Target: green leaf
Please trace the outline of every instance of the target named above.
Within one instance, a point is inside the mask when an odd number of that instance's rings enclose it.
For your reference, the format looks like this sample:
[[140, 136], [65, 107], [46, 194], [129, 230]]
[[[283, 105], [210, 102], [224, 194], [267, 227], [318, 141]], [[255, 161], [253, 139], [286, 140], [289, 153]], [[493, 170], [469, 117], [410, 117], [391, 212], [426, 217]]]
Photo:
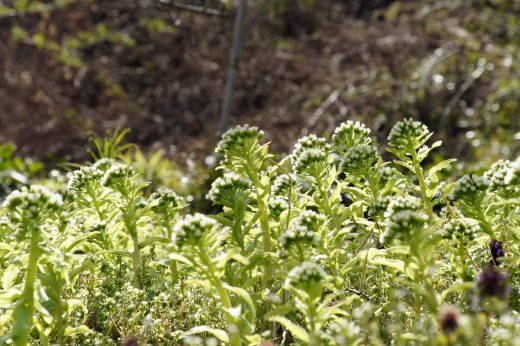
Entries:
[[160, 243], [167, 244], [173, 242], [169, 239], [164, 237], [150, 237], [148, 238], [140, 244], [140, 248], [143, 249], [148, 246], [156, 243]]
[[193, 266], [193, 263], [187, 258], [179, 254], [173, 253], [168, 254], [168, 256], [169, 259], [177, 261], [185, 264], [189, 266]]
[[446, 298], [449, 293], [458, 292], [462, 292], [471, 289], [476, 286], [474, 282], [465, 282], [463, 283], [456, 283], [454, 284], [450, 287], [442, 292], [440, 296], [441, 297], [440, 302], [440, 304], [442, 304]]
[[14, 284], [17, 278], [20, 271], [20, 266], [17, 264], [11, 264], [4, 272], [4, 273], [2, 277], [2, 281], [3, 289], [7, 290], [11, 288]]
[[133, 259], [133, 254], [130, 252], [122, 250], [112, 249], [114, 250], [107, 250], [106, 253], [111, 254], [122, 256], [125, 256]]
[[239, 296], [250, 306], [252, 314], [251, 320], [254, 321], [256, 317], [256, 310], [255, 306], [251, 297], [247, 291], [239, 287], [235, 287], [225, 284], [224, 283], [224, 287], [235, 294]]
[[384, 258], [375, 258], [368, 261], [372, 264], [377, 264], [386, 266], [391, 267], [407, 275], [410, 279], [414, 280], [414, 274], [411, 265], [405, 265], [405, 262], [401, 260], [392, 259]]
[[92, 333], [92, 330], [85, 325], [79, 325], [81, 326], [74, 327], [68, 326], [66, 327], [64, 332], [64, 336], [69, 336], [75, 334], [88, 334]]
[[310, 337], [308, 333], [305, 329], [286, 318], [281, 316], [273, 316], [267, 319], [269, 320], [269, 321], [278, 323], [285, 327], [293, 336], [302, 341], [308, 344], [310, 341]]
[[14, 301], [16, 301], [21, 295], [21, 291], [17, 289], [12, 288], [6, 291], [0, 291], [0, 308], [3, 308], [12, 307]]
[[209, 327], [210, 326], [198, 326], [193, 328], [188, 331], [183, 333], [185, 335], [190, 335], [202, 333], [209, 333], [213, 335], [221, 341], [225, 343], [229, 343], [229, 338], [228, 333], [223, 330]]
[[447, 167], [452, 163], [458, 161], [455, 159], [449, 159], [442, 161], [437, 164], [428, 170], [428, 178], [430, 178], [436, 174], [438, 172]]

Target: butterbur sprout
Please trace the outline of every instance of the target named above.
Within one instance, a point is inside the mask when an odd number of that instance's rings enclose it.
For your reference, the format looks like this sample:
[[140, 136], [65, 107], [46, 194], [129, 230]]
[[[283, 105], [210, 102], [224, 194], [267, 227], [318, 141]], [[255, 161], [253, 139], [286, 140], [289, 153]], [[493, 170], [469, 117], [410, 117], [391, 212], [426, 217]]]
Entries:
[[332, 139], [336, 147], [340, 152], [344, 152], [350, 148], [357, 145], [366, 145], [371, 143], [371, 138], [369, 137], [370, 131], [365, 125], [357, 121], [355, 122], [349, 120], [341, 125], [335, 129]]
[[288, 202], [284, 199], [280, 197], [273, 197], [269, 199], [269, 205], [270, 215], [275, 221], [279, 221], [281, 213], [286, 210], [288, 209]]
[[462, 243], [465, 247], [470, 242], [476, 239], [478, 235], [481, 230], [479, 225], [477, 221], [471, 219], [461, 218], [455, 218], [447, 221], [445, 225], [441, 228], [441, 233], [444, 239], [452, 240], [458, 243]]
[[196, 245], [199, 241], [205, 234], [213, 229], [216, 225], [216, 221], [200, 213], [197, 213], [193, 215], [188, 215], [182, 220], [178, 222], [174, 229], [174, 241], [178, 246], [189, 245]]
[[422, 213], [410, 210], [402, 210], [392, 215], [387, 221], [387, 225], [384, 233], [383, 233], [381, 241], [386, 244], [390, 244], [393, 240], [407, 241], [411, 239], [415, 231], [424, 229], [428, 220], [428, 216]]
[[390, 199], [388, 204], [387, 209], [384, 215], [386, 218], [390, 218], [393, 215], [401, 211], [405, 210], [416, 211], [420, 211], [422, 207], [421, 201], [417, 198], [412, 196], [397, 196]]
[[426, 125], [423, 124], [410, 118], [396, 123], [391, 130], [388, 137], [388, 145], [393, 148], [408, 151], [414, 151], [420, 148], [429, 137], [430, 133]]
[[377, 150], [375, 146], [363, 144], [361, 145], [357, 145], [352, 147], [347, 150], [340, 164], [340, 171], [349, 173], [360, 174], [367, 174], [374, 163], [377, 157]]
[[310, 176], [316, 179], [320, 179], [322, 176], [329, 168], [328, 157], [329, 159], [328, 153], [321, 149], [307, 149], [300, 154], [295, 160], [293, 164], [293, 171], [298, 174]]
[[246, 124], [241, 126], [240, 125], [232, 129], [230, 129], [222, 135], [222, 139], [218, 144], [215, 151], [220, 154], [228, 158], [233, 157], [242, 157], [256, 147], [263, 138], [264, 132], [260, 130], [257, 127]]
[[291, 176], [290, 178], [287, 174], [282, 174], [278, 176], [277, 176], [271, 186], [271, 195], [275, 196], [288, 197], [289, 193], [289, 189], [293, 186], [296, 185], [296, 178]]
[[103, 172], [95, 167], [89, 166], [85, 166], [73, 172], [68, 184], [67, 190], [72, 191], [79, 191], [86, 187], [89, 184], [93, 182], [100, 181], [103, 176]]
[[328, 154], [330, 151], [330, 145], [325, 142], [327, 141], [323, 138], [319, 138], [314, 135], [310, 135], [297, 140], [299, 141], [295, 144], [295, 148], [293, 151], [292, 156], [293, 160], [297, 160], [298, 157], [305, 151], [309, 149], [315, 149], [323, 151]]
[[453, 188], [449, 196], [450, 200], [455, 201], [462, 200], [469, 204], [472, 204], [481, 200], [485, 191], [486, 191], [490, 184], [490, 183], [486, 178], [479, 176], [475, 174], [468, 174], [463, 176], [455, 183]]
[[322, 284], [326, 277], [326, 274], [322, 267], [315, 263], [305, 261], [300, 265], [293, 268], [289, 273], [285, 283], [286, 286], [289, 286], [307, 291], [313, 288], [318, 285]]
[[26, 221], [37, 222], [45, 217], [50, 213], [59, 209], [64, 204], [60, 195], [52, 192], [44, 186], [38, 185], [32, 185], [28, 188], [23, 186], [20, 190], [16, 190], [7, 196], [2, 205], [5, 208], [11, 211], [11, 220], [14, 222], [21, 222]]
[[109, 168], [105, 173], [102, 180], [102, 185], [106, 187], [117, 189], [119, 188], [119, 185], [124, 185], [126, 180], [127, 179], [135, 175], [134, 169], [130, 166], [125, 164], [116, 164]]
[[250, 180], [235, 173], [226, 173], [223, 177], [219, 177], [213, 182], [210, 191], [205, 197], [210, 200], [215, 204], [219, 204], [233, 208], [238, 200], [246, 202], [249, 198], [252, 187]]
[[150, 201], [154, 200], [158, 200], [158, 203], [153, 209], [157, 211], [162, 211], [170, 209], [176, 209], [182, 206], [184, 201], [182, 197], [178, 196], [174, 191], [168, 188], [161, 188], [155, 192], [150, 195]]

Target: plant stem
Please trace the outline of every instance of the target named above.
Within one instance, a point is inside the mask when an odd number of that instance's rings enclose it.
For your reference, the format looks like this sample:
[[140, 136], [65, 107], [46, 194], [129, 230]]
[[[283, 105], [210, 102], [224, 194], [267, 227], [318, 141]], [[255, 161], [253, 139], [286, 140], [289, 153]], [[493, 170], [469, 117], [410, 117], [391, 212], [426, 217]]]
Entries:
[[433, 217], [433, 211], [430, 198], [427, 193], [427, 189], [424, 177], [422, 168], [418, 160], [416, 152], [412, 150], [412, 165], [415, 171], [415, 173], [418, 179], [419, 185], [423, 199], [426, 211], [431, 220]]
[[140, 274], [140, 252], [139, 241], [137, 237], [138, 236], [132, 236], [133, 246], [134, 250], [133, 251], [133, 270], [134, 274], [133, 283], [134, 287], [139, 288], [140, 288], [140, 284], [139, 280]]
[[[170, 268], [172, 276], [172, 280], [173, 284], [177, 284], [179, 280], [178, 276], [178, 272], [177, 263], [174, 259], [170, 260]], [[168, 239], [172, 240], [172, 236], [173, 232], [170, 218], [167, 212], [165, 214], [165, 227], [166, 225]]]
[[31, 231], [31, 237], [29, 259], [24, 286], [21, 297], [14, 311], [14, 323], [12, 337], [15, 346], [25, 346], [28, 344], [30, 331], [33, 323], [34, 297], [34, 288], [37, 271], [37, 264], [39, 256], [39, 230], [36, 228]]
[[199, 248], [198, 254], [202, 261], [206, 265], [207, 269], [206, 275], [208, 275], [212, 284], [216, 289], [223, 307], [227, 322], [228, 322], [228, 327], [231, 327], [229, 331], [229, 344], [232, 346], [240, 346], [242, 345], [238, 328], [238, 324], [235, 317], [231, 315], [230, 310], [232, 306], [229, 296], [226, 290], [223, 286], [221, 281], [216, 274], [214, 266], [211, 260], [208, 255], [204, 249]]

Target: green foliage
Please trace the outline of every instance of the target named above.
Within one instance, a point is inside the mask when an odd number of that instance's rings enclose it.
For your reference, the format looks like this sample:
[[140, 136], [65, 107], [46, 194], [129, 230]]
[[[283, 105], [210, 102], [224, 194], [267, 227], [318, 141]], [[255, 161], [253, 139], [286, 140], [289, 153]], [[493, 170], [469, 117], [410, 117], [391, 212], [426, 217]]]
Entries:
[[[397, 157], [392, 161], [384, 161], [376, 141], [362, 123], [347, 122], [338, 126], [331, 141], [311, 135], [298, 140], [292, 154], [281, 161], [274, 161], [260, 129], [242, 125], [225, 133], [216, 150], [223, 158], [218, 169], [225, 173], [212, 184], [206, 197], [223, 208], [217, 215], [183, 214], [186, 203], [176, 192], [163, 187], [153, 166], [149, 177], [156, 180], [157, 188], [150, 189], [132, 166], [119, 162], [117, 157], [128, 145], [121, 145], [125, 132], [118, 131], [107, 139], [95, 139], [98, 160], [69, 174], [68, 184], [57, 179], [59, 194], [37, 184], [12, 192], [2, 204], [3, 214], [0, 224], [1, 281], [0, 302], [0, 340], [18, 345], [37, 344], [119, 344], [132, 337], [149, 344], [257, 345], [266, 342], [307, 345], [413, 344], [436, 345], [512, 343], [520, 329], [518, 293], [513, 289], [519, 285], [520, 225], [518, 217], [520, 182], [520, 163], [500, 160], [483, 173], [464, 176], [453, 182], [443, 180], [443, 172], [454, 160], [427, 164], [429, 155], [442, 143], [427, 144], [432, 134], [427, 127], [411, 118], [396, 123], [390, 132], [388, 150]], [[126, 153], [124, 157], [145, 167], [144, 160]], [[162, 155], [152, 164], [161, 167]]]

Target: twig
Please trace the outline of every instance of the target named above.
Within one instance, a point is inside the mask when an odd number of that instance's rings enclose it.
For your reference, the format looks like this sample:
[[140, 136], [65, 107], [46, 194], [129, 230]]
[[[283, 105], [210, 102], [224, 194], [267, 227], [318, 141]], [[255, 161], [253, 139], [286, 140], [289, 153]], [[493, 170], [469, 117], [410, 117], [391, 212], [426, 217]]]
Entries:
[[371, 300], [371, 298], [366, 294], [358, 290], [353, 289], [346, 287], [345, 286], [345, 291], [353, 293], [361, 296], [368, 300]]

